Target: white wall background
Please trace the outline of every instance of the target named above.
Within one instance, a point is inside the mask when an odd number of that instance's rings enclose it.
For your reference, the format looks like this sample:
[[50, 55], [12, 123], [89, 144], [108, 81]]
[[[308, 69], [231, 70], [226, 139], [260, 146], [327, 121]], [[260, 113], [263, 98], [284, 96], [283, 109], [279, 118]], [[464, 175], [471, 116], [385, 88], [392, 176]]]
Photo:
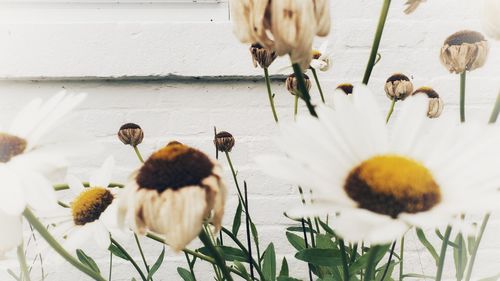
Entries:
[[[16, 17], [17, 22], [5, 20], [0, 23], [0, 74], [4, 79], [0, 83], [0, 120], [5, 123], [30, 99], [38, 96], [47, 97], [63, 88], [72, 91], [89, 93], [89, 97], [75, 113], [70, 126], [91, 136], [117, 159], [116, 181], [124, 181], [130, 171], [139, 165], [132, 150], [119, 142], [114, 134], [124, 122], [136, 122], [144, 128], [146, 136], [140, 149], [146, 155], [175, 139], [213, 154], [212, 135], [214, 126], [233, 133], [237, 142], [232, 156], [241, 178], [249, 182], [250, 204], [264, 245], [273, 240], [280, 255], [293, 255], [285, 237], [284, 228], [290, 223], [281, 214], [290, 207], [300, 203], [295, 187], [271, 179], [258, 171], [252, 161], [255, 155], [276, 151], [270, 139], [277, 132], [268, 104], [260, 69], [253, 69], [247, 47], [238, 43], [233, 37], [225, 17], [217, 9], [216, 16], [193, 23], [193, 18], [175, 18], [175, 24], [155, 11], [153, 18], [131, 17], [133, 8], [117, 10], [115, 6], [85, 6], [86, 10], [96, 9], [109, 16], [93, 20], [79, 5], [71, 11], [65, 5], [67, 13], [77, 12], [80, 16], [78, 22], [65, 23], [64, 8], [50, 5], [50, 12], [58, 11], [57, 21], [52, 17]], [[446, 101], [445, 114], [458, 116], [458, 76], [449, 74], [440, 64], [438, 57], [440, 46], [448, 35], [461, 29], [479, 29], [477, 0], [430, 0], [409, 16], [403, 15], [403, 1], [393, 1], [381, 48], [382, 59], [374, 70], [370, 86], [385, 109], [390, 105], [383, 91], [384, 80], [394, 72], [402, 72], [413, 77], [415, 86], [433, 86]], [[333, 29], [329, 38], [333, 57], [334, 68], [320, 77], [326, 95], [331, 95], [337, 84], [344, 82], [358, 82], [362, 77], [382, 1], [364, 0], [332, 0]], [[500, 44], [491, 41], [491, 54], [486, 66], [468, 75], [467, 118], [486, 121], [500, 86]], [[500, 222], [495, 215], [485, 236], [476, 268], [477, 278], [499, 273], [500, 247], [497, 237], [500, 232]], [[408, 250], [407, 271], [432, 275], [434, 268], [432, 259], [411, 234], [406, 245]], [[293, 99], [286, 91], [281, 80], [276, 78], [273, 83], [278, 113], [282, 120], [291, 120]], [[155, 280], [180, 280], [176, 273], [177, 265], [186, 267], [183, 256], [168, 252], [168, 257]], [[85, 276], [67, 266], [48, 266], [50, 280], [89, 280]], [[75, 163], [73, 171], [85, 178], [106, 156], [100, 155]], [[128, 264], [121, 264], [116, 260], [113, 280], [129, 280], [136, 274]], [[226, 170], [231, 189], [225, 223], [230, 225], [237, 200], [230, 175]], [[150, 264], [154, 262], [162, 248], [156, 243], [144, 240]], [[212, 280], [210, 268], [198, 262], [197, 274], [198, 280]], [[292, 272], [305, 279], [306, 266], [290, 257]], [[92, 256], [97, 259], [105, 272], [108, 256], [104, 253], [91, 250]], [[450, 279], [455, 275], [450, 254], [445, 274]], [[171, 6], [161, 4], [162, 11], [172, 13]], [[28, 10], [15, 6], [11, 10], [21, 14]], [[131, 239], [129, 249], [139, 258]], [[319, 94], [313, 86], [312, 95], [317, 99]], [[144, 12], [143, 6], [133, 6], [138, 11]], [[285, 64], [283, 58], [274, 69]], [[99, 29], [116, 33], [94, 32]], [[31, 9], [32, 13], [41, 13], [39, 9]]]

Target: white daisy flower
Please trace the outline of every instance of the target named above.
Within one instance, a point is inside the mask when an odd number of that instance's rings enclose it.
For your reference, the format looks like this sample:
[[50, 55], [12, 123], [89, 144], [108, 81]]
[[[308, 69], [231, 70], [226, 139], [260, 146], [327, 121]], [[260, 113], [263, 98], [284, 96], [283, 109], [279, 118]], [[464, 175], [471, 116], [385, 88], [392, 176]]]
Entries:
[[369, 89], [364, 86], [356, 86], [353, 95], [335, 95], [334, 109], [324, 106], [317, 106], [318, 118], [304, 117], [295, 124], [282, 127], [282, 135], [278, 141], [279, 148], [288, 156], [262, 156], [257, 162], [270, 174], [313, 191], [313, 204], [288, 214], [298, 217], [340, 212], [335, 228], [339, 235], [352, 242], [362, 240], [372, 243], [389, 243], [401, 236], [411, 226], [433, 228], [451, 223], [461, 214], [472, 212], [488, 212], [499, 202], [500, 175], [497, 170], [500, 165], [500, 131], [489, 125], [480, 126], [460, 125], [449, 119], [431, 120], [427, 118], [428, 102], [425, 96], [412, 96], [405, 101], [394, 127], [391, 131], [386, 127], [384, 118]]
[[0, 260], [2, 260], [5, 254], [9, 251], [15, 248], [22, 243], [22, 221], [20, 216], [16, 215], [9, 215], [5, 213], [0, 211], [0, 224], [2, 231], [0, 231]]
[[118, 226], [117, 221], [117, 203], [113, 190], [109, 188], [112, 172], [115, 162], [113, 157], [108, 157], [102, 165], [90, 178], [89, 183], [89, 187], [85, 188], [81, 181], [74, 176], [70, 175], [67, 178], [68, 184], [75, 197], [71, 203], [69, 208], [62, 208], [52, 216], [54, 221], [60, 220], [53, 232], [55, 237], [62, 237], [64, 240], [63, 245], [68, 251], [73, 252], [77, 249], [79, 249], [92, 239], [102, 250], [107, 250], [111, 242], [110, 235], [123, 241], [124, 233]]
[[41, 138], [45, 136], [69, 113], [86, 98], [84, 94], [68, 94], [61, 92], [45, 102], [40, 99], [33, 100], [21, 110], [7, 130], [0, 129], [0, 182], [0, 211], [13, 215], [20, 215], [27, 205], [36, 209], [46, 209], [56, 205], [55, 195], [52, 185], [45, 176], [50, 173], [67, 165], [67, 152], [65, 147], [49, 146], [40, 145]]
[[331, 55], [328, 51], [328, 41], [324, 41], [318, 49], [313, 49], [312, 52], [312, 56], [313, 58], [310, 64], [310, 67], [324, 72], [328, 71], [331, 67]]

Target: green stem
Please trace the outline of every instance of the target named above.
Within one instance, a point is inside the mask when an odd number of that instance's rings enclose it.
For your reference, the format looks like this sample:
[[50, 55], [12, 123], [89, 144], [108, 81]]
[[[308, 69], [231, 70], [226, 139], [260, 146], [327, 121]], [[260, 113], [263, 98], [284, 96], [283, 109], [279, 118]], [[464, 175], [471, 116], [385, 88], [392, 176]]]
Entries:
[[97, 281], [107, 281], [99, 273], [95, 272], [87, 266], [81, 263], [74, 257], [64, 249], [48, 231], [45, 226], [41, 223], [31, 210], [27, 208], [23, 211], [23, 215], [26, 219], [37, 231], [56, 252], [73, 266], [93, 279]]
[[487, 225], [490, 218], [490, 214], [486, 214], [484, 218], [483, 219], [479, 233], [474, 245], [471, 256], [471, 258], [468, 265], [465, 281], [470, 281], [475, 261], [479, 247], [481, 241]]
[[344, 280], [347, 281], [349, 281], [349, 265], [348, 265], [346, 249], [345, 244], [343, 239], [339, 239], [339, 244], [341, 257], [343, 265]]
[[316, 83], [316, 85], [320, 94], [322, 102], [325, 103], [325, 100], [323, 92], [317, 75], [317, 71], [313, 68], [312, 67], [310, 68], [311, 70]]
[[138, 265], [135, 261], [126, 250], [125, 248], [120, 245], [117, 241], [112, 238], [111, 237], [111, 242], [126, 256], [128, 261], [130, 262], [139, 274], [140, 275], [142, 280], [144, 281], [148, 281], [146, 277]]
[[350, 263], [351, 265], [355, 262], [357, 254], [358, 244], [356, 244], [358, 243], [354, 244], [352, 250], [350, 259]]
[[396, 244], [396, 240], [395, 242], [393, 242], [390, 252], [389, 258], [385, 268], [382, 276], [380, 280], [380, 281], [384, 281], [385, 278], [388, 272], [393, 257]]
[[498, 95], [492, 112], [490, 116], [489, 123], [491, 124], [496, 123], [498, 116], [500, 112], [500, 91]]
[[378, 246], [373, 246], [373, 247], [370, 252], [366, 269], [364, 276], [364, 280], [367, 281], [372, 281], [373, 279], [374, 268], [376, 265], [376, 258], [378, 253], [381, 249], [381, 246], [377, 245]]
[[137, 146], [133, 146], [135, 152], [138, 158], [141, 163], [144, 163], [144, 160]]
[[112, 275], [112, 270], [113, 258], [113, 254], [110, 250], [109, 266], [109, 274], [108, 281], [111, 281]]
[[391, 0], [384, 0], [380, 16], [371, 51], [367, 66], [365, 72], [363, 80], [363, 84], [368, 84], [373, 68], [375, 64], [381, 39], [387, 18], [391, 2]]
[[465, 71], [460, 74], [460, 119], [462, 123], [465, 122], [465, 99], [466, 81], [466, 71]]
[[226, 151], [225, 154], [232, 173], [232, 176], [236, 186], [240, 202], [241, 202], [243, 207], [245, 208], [246, 206], [240, 187], [237, 177], [237, 175], [231, 160], [231, 158], [229, 154], [230, 153]]
[[388, 123], [394, 111], [395, 105], [397, 101], [394, 97], [391, 101], [390, 109], [389, 109], [386, 119], [386, 123]]
[[440, 257], [438, 262], [438, 266], [435, 281], [441, 281], [443, 272], [445, 259], [449, 240], [452, 228], [450, 227], [452, 226], [448, 226], [446, 229], [443, 239], [441, 248]]
[[189, 268], [194, 281], [196, 281], [196, 277], [194, 271], [194, 269], [188, 254], [185, 252], [184, 252]]
[[304, 78], [303, 73], [299, 64], [294, 63], [292, 66], [294, 71], [294, 73], [298, 83], [300, 98], [304, 100], [309, 111], [312, 116], [317, 117], [317, 114], [314, 107], [311, 102], [311, 98], [305, 83], [305, 79]]
[[[249, 256], [249, 252], [248, 251], [243, 244], [232, 232], [227, 229], [223, 227], [221, 229], [222, 233], [223, 232], [235, 242], [237, 246], [241, 249], [245, 256]], [[255, 268], [261, 279], [261, 280], [265, 280], [265, 277], [258, 263], [257, 263], [253, 257], [251, 258], [251, 262]]]
[[[150, 269], [145, 257], [143, 250], [138, 237], [136, 233], [134, 233], [134, 238], [135, 240], [139, 251], [144, 264], [148, 274], [149, 274]], [[151, 281], [154, 281], [152, 280], [154, 279], [150, 278]]]
[[219, 267], [223, 275], [227, 281], [233, 281], [233, 279], [227, 266], [224, 258], [216, 247], [215, 247], [210, 238], [205, 231], [201, 231], [199, 235], [199, 238], [205, 246], [212, 254], [214, 258], [216, 263]]
[[400, 250], [400, 256], [399, 273], [399, 281], [403, 281], [404, 267], [403, 263], [404, 261], [404, 250], [405, 242], [404, 235], [401, 239]]
[[[55, 191], [62, 191], [70, 189], [68, 184], [57, 184], [52, 186]], [[124, 186], [123, 184], [115, 183], [111, 183], [107, 186], [110, 188], [124, 188]], [[82, 182], [83, 186], [88, 188], [89, 186], [90, 188], [90, 183], [88, 182]]]
[[31, 281], [27, 263], [26, 258], [26, 256], [24, 250], [24, 242], [22, 242], [17, 248], [17, 255], [21, 271], [21, 280], [27, 281]]
[[298, 113], [298, 103], [299, 97], [298, 93], [295, 93], [294, 98], [294, 120], [296, 120], [296, 117]]
[[270, 80], [269, 75], [268, 68], [264, 68], [264, 72], [265, 80], [267, 88], [268, 96], [272, 112], [275, 122], [278, 123], [278, 116], [275, 107], [274, 102], [274, 98], [272, 93]]

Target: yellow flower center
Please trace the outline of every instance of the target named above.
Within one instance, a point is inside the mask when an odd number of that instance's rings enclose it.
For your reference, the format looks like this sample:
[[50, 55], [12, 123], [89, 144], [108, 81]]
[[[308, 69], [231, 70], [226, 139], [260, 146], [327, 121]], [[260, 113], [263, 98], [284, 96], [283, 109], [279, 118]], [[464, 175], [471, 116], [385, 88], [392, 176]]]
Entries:
[[311, 55], [312, 53], [312, 58], [315, 59], [319, 59], [321, 57], [322, 53], [318, 50], [314, 49], [313, 51], [312, 49]]
[[11, 160], [12, 157], [22, 154], [25, 150], [27, 146], [27, 142], [23, 139], [16, 136], [0, 132], [0, 163], [6, 163]]
[[84, 225], [95, 221], [99, 219], [101, 215], [112, 202], [114, 198], [110, 191], [105, 188], [97, 187], [92, 187], [94, 188], [89, 188], [84, 191], [72, 202], [71, 207], [72, 212], [73, 220], [76, 225]]
[[136, 181], [140, 188], [151, 189], [156, 190], [160, 193], [167, 189], [172, 189], [176, 190], [188, 186], [201, 186], [203, 180], [212, 174], [213, 167], [213, 163], [204, 153], [200, 151], [177, 142], [171, 142], [170, 144], [156, 152], [144, 163], [137, 176]]
[[423, 212], [429, 210], [441, 201], [441, 192], [439, 187], [429, 170], [420, 163], [408, 158], [395, 155], [383, 155], [373, 157], [363, 162], [351, 171], [346, 181], [344, 188], [350, 198], [358, 203], [358, 207], [395, 218], [401, 213], [414, 213]]

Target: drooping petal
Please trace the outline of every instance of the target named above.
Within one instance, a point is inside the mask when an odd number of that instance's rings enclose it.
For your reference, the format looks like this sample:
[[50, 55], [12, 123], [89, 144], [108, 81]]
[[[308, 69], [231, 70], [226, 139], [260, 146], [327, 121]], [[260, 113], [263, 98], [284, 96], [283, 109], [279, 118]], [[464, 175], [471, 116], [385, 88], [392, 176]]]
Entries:
[[104, 162], [98, 171], [97, 171], [91, 176], [90, 181], [90, 186], [95, 187], [104, 187], [102, 188], [108, 187], [109, 183], [110, 183], [112, 174], [112, 170], [114, 169], [115, 163], [114, 157], [110, 156], [109, 156]]

